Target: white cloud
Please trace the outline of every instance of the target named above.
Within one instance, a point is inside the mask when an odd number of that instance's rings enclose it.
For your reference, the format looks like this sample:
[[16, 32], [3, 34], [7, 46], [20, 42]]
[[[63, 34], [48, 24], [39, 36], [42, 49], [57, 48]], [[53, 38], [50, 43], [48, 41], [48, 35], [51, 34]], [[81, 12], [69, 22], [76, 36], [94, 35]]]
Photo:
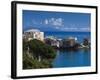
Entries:
[[47, 19], [45, 19], [44, 23], [47, 24], [49, 23]]
[[56, 26], [56, 27], [54, 28], [59, 29], [61, 28]]
[[90, 31], [90, 28], [89, 27], [85, 28], [87, 27], [82, 28], [76, 27], [64, 27], [66, 28], [62, 28], [59, 30], [66, 31], [80, 31], [85, 32]]
[[37, 24], [36, 20], [32, 20], [32, 24]]
[[[55, 29], [63, 31], [81, 31], [86, 32], [91, 30], [90, 27], [87, 26], [87, 25], [73, 24], [73, 23], [66, 25], [64, 25], [64, 19], [60, 18], [61, 17], [57, 18], [51, 17], [53, 18], [48, 18], [44, 20], [40, 21], [41, 20], [34, 20], [33, 18], [32, 22], [33, 24], [44, 25], [47, 27], [52, 27]], [[50, 26], [48, 26], [48, 25], [49, 25]]]
[[44, 23], [42, 21], [33, 19], [32, 22], [33, 26], [35, 24], [36, 25], [40, 25]]
[[47, 26], [48, 23], [49, 25], [58, 26], [63, 26], [63, 19], [61, 18], [48, 18], [50, 19], [45, 19], [44, 22]]

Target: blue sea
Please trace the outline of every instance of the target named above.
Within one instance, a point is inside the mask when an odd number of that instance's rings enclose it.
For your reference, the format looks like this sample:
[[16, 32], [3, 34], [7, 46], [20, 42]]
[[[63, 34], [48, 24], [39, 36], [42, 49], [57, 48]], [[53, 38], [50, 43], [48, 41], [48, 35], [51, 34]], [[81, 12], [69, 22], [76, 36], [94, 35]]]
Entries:
[[[81, 49], [77, 51], [73, 51], [61, 50], [57, 50], [56, 52], [56, 56], [52, 63], [53, 67], [53, 68], [68, 67], [80, 67], [87, 66], [91, 66], [91, 50], [89, 49]], [[70, 37], [77, 37], [78, 42], [81, 43], [82, 43], [84, 38], [86, 38], [90, 39], [91, 37], [90, 38], [91, 33], [89, 32], [46, 32], [44, 33], [46, 38], [46, 36], [53, 36], [57, 38], [64, 39]]]

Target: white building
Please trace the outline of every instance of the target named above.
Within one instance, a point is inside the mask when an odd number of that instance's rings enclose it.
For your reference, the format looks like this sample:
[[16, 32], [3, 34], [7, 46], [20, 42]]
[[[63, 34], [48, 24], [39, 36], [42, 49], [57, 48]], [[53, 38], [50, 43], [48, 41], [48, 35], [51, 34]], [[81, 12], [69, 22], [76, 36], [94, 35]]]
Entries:
[[35, 29], [30, 29], [25, 31], [23, 36], [24, 38], [25, 39], [29, 41], [33, 39], [38, 39], [36, 40], [44, 41], [44, 32], [40, 32], [39, 30]]

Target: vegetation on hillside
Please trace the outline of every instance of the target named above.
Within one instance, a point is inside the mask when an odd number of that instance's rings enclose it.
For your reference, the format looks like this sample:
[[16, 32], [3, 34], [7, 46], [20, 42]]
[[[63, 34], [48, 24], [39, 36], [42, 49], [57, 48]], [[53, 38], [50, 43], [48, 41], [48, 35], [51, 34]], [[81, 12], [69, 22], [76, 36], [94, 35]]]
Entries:
[[26, 42], [28, 41], [23, 40], [23, 69], [27, 69], [42, 68], [48, 68], [52, 67], [52, 61], [56, 55], [56, 53], [54, 49], [50, 46], [46, 44], [41, 41], [34, 39], [33, 40]]

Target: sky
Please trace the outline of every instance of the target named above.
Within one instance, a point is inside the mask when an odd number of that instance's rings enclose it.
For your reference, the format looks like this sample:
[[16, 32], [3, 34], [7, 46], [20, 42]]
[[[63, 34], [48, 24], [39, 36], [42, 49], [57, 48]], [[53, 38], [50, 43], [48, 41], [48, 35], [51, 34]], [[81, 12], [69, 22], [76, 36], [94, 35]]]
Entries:
[[80, 32], [78, 31], [82, 32], [86, 32], [90, 31], [91, 23], [90, 24], [91, 20], [90, 22], [91, 18], [91, 14], [87, 13], [83, 13], [67, 12], [57, 12], [45, 11], [41, 11], [27, 10], [23, 10], [23, 29], [24, 31], [30, 29], [39, 29], [39, 30], [44, 32], [46, 31], [50, 32], [57, 31], [65, 31], [63, 32], [67, 31], [74, 32]]

